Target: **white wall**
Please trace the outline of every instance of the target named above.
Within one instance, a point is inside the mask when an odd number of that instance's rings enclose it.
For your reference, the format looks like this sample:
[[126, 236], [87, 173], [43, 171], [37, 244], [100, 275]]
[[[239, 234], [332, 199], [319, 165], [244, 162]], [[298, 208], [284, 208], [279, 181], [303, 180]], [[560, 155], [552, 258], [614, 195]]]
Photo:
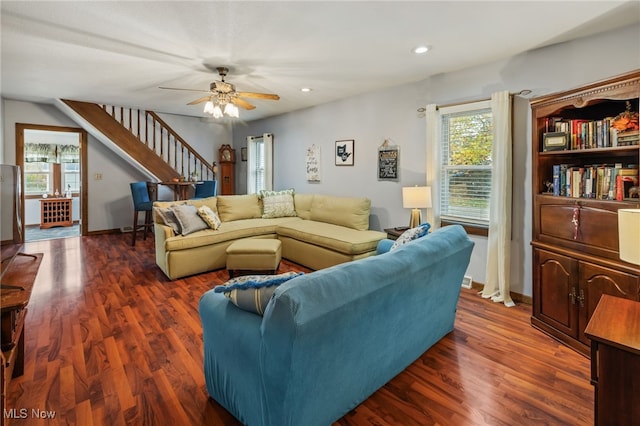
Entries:
[[[245, 127], [234, 127], [234, 148], [245, 146], [245, 136], [274, 133], [275, 169], [275, 189], [293, 188], [298, 192], [328, 193], [338, 195], [364, 195], [372, 200], [371, 228], [378, 229], [407, 224], [409, 214], [401, 205], [401, 187], [424, 183], [426, 179], [425, 119], [418, 116], [417, 108], [433, 103], [445, 104], [489, 98], [492, 92], [504, 90], [515, 92], [528, 88], [537, 96], [564, 90], [640, 68], [640, 24], [582, 39], [535, 50], [503, 60], [461, 71], [433, 76], [422, 81], [371, 93], [250, 123]], [[514, 103], [514, 158], [512, 266], [511, 291], [532, 296], [531, 274], [531, 126], [529, 100], [517, 97]], [[387, 137], [400, 146], [400, 182], [378, 182], [376, 175], [376, 149]], [[313, 144], [322, 147], [321, 182], [310, 184], [305, 181], [305, 150]], [[476, 282], [485, 282], [486, 237], [471, 237], [476, 243], [468, 272]], [[333, 159], [334, 140], [355, 138], [355, 163], [353, 167], [335, 167]], [[241, 164], [237, 177], [239, 193], [244, 191], [245, 165]]]

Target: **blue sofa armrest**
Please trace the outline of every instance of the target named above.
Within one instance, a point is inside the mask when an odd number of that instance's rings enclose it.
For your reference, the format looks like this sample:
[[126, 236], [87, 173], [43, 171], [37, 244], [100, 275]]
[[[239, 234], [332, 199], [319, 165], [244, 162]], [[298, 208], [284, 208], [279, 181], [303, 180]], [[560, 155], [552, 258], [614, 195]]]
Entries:
[[389, 239], [383, 239], [378, 242], [376, 253], [378, 255], [388, 252], [392, 246], [394, 242], [393, 240]]

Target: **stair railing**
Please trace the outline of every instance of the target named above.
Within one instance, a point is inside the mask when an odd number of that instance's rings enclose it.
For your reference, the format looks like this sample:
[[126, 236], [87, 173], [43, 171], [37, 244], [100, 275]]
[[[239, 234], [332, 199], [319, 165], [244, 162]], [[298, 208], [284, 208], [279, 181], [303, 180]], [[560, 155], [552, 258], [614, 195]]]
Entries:
[[102, 109], [106, 112], [116, 121], [131, 133], [175, 170], [177, 174], [187, 179], [195, 178], [199, 180], [211, 180], [215, 179], [214, 165], [209, 163], [176, 132], [154, 112], [144, 110], [106, 105], [101, 105]]

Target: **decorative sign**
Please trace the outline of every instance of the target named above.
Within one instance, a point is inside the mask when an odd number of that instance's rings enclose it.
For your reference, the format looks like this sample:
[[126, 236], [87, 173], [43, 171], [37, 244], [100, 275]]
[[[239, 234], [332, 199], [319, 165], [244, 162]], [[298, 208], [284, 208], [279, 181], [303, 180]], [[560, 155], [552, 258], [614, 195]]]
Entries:
[[386, 140], [378, 149], [378, 180], [393, 180], [397, 181], [399, 178], [398, 171], [399, 173], [399, 147], [394, 145], [389, 145], [388, 140]]
[[307, 181], [312, 182], [320, 182], [320, 147], [317, 147], [315, 144], [308, 148], [307, 147], [306, 162], [306, 169]]

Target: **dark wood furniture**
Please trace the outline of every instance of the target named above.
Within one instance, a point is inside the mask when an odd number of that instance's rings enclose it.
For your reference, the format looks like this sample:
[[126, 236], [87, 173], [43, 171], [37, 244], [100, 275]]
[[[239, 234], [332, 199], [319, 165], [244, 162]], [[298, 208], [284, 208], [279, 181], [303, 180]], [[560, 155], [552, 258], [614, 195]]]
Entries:
[[[199, 182], [187, 181], [162, 181], [157, 183], [169, 187], [174, 191], [174, 201], [181, 200], [185, 200], [189, 198], [189, 190]], [[157, 191], [155, 195], [157, 201]], [[150, 199], [155, 200], [152, 199], [150, 193]]]
[[[546, 183], [554, 181], [554, 165], [566, 164], [570, 166], [582, 167], [590, 165], [639, 165], [639, 145], [551, 150], [545, 147], [543, 133], [557, 130], [549, 125], [558, 119], [573, 126], [580, 120], [597, 121], [616, 116], [625, 110], [627, 102], [637, 111], [640, 95], [640, 70], [570, 91], [532, 99], [533, 152], [532, 157], [533, 231], [533, 314], [531, 320], [533, 326], [547, 333], [588, 357], [590, 341], [583, 332], [603, 293], [637, 301], [640, 293], [640, 267], [620, 260], [618, 250], [618, 227], [617, 210], [621, 208], [639, 208], [640, 204], [637, 199], [618, 200], [560, 196], [549, 193]], [[569, 144], [574, 143], [569, 135]]]
[[585, 335], [591, 339], [591, 381], [595, 389], [595, 425], [636, 425], [640, 416], [640, 303], [603, 294], [585, 330]]
[[41, 217], [40, 228], [45, 229], [57, 226], [73, 226], [72, 207], [73, 198], [44, 198], [40, 199], [41, 209]]
[[235, 181], [234, 177], [235, 173], [235, 150], [227, 144], [220, 146], [219, 153], [220, 181], [221, 195], [233, 195], [235, 192]]
[[407, 227], [396, 227], [392, 228], [387, 228], [383, 231], [387, 233], [387, 238], [392, 240], [396, 240], [402, 233], [408, 229], [410, 229]]
[[33, 254], [19, 253], [10, 258], [2, 260], [10, 263], [2, 276], [2, 287], [0, 291], [0, 312], [2, 364], [1, 389], [1, 407], [4, 413], [6, 397], [6, 387], [11, 378], [21, 376], [24, 371], [24, 331], [26, 313], [33, 286], [43, 255], [39, 253]]

